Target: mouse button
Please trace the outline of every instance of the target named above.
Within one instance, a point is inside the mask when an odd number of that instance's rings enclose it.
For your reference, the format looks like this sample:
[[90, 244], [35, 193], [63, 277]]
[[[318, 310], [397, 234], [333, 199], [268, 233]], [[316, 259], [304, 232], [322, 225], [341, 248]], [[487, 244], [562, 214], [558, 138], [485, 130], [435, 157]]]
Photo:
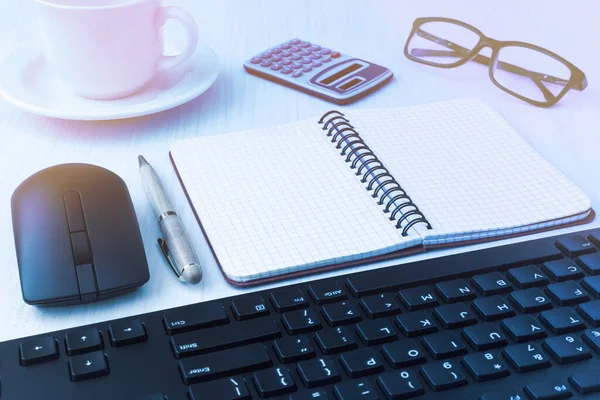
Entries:
[[73, 232], [85, 231], [86, 229], [82, 206], [81, 198], [78, 192], [70, 191], [65, 193], [63, 197], [70, 231]]
[[75, 265], [91, 264], [93, 259], [89, 244], [88, 239], [86, 232], [78, 232], [74, 233], [71, 233], [71, 240], [74, 258]]
[[78, 265], [76, 268], [80, 295], [82, 303], [87, 303], [96, 301], [98, 297], [97, 294], [97, 289], [95, 279], [93, 266], [90, 264], [85, 264], [83, 265]]

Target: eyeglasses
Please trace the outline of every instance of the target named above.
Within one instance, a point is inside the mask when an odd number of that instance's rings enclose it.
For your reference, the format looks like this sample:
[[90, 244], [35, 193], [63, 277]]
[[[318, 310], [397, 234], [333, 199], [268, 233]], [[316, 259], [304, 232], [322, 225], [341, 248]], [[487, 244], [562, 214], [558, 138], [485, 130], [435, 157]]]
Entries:
[[[470, 61], [489, 66], [489, 77], [496, 86], [516, 97], [536, 106], [549, 107], [555, 104], [571, 89], [582, 91], [587, 87], [587, 81], [584, 73], [571, 63], [558, 55], [546, 49], [527, 43], [515, 41], [499, 41], [488, 37], [472, 26], [454, 19], [433, 17], [416, 19], [404, 49], [405, 56], [413, 61], [432, 66], [443, 68], [452, 68], [460, 66]], [[486, 47], [492, 48], [491, 58], [477, 53]]]

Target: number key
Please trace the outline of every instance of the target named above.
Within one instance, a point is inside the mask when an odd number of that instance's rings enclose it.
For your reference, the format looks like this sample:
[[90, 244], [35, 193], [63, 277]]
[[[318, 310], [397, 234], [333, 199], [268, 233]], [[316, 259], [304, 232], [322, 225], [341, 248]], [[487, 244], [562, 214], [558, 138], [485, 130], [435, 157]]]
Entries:
[[492, 352], [488, 352], [486, 353], [478, 353], [465, 356], [462, 361], [462, 364], [477, 382], [500, 378], [511, 374], [505, 364]]
[[432, 390], [436, 391], [440, 391], [449, 389], [467, 384], [467, 380], [460, 370], [457, 364], [453, 361], [446, 361], [444, 362], [434, 363], [422, 366], [419, 371]]
[[564, 336], [559, 336], [550, 338], [543, 342], [542, 346], [546, 349], [555, 360], [562, 364], [574, 362], [591, 358], [592, 356], [589, 350], [577, 337], [569, 335]]
[[548, 358], [535, 343], [526, 343], [506, 347], [503, 351], [503, 355], [518, 372], [526, 372], [550, 367], [551, 364]]
[[405, 399], [415, 397], [424, 394], [424, 391], [419, 382], [417, 377], [407, 370], [408, 371], [393, 372], [381, 375], [377, 379], [378, 384], [388, 399]]

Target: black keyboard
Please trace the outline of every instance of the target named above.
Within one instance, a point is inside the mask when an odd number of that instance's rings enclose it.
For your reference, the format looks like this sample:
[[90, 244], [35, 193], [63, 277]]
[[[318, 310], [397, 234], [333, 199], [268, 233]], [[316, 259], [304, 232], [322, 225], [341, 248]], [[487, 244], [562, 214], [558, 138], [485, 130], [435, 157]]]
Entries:
[[600, 229], [570, 234], [315, 281], [101, 323], [0, 343], [0, 400], [55, 399], [211, 400], [272, 398], [289, 400], [462, 399], [499, 400], [535, 399], [600, 398], [600, 324]]

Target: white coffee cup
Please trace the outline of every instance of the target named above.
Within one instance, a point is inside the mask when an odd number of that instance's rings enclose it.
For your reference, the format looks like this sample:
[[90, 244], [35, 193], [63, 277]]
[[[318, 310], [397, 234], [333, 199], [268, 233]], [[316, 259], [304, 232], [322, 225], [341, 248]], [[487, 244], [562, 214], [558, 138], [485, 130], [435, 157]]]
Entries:
[[[37, 9], [43, 47], [46, 59], [52, 73], [72, 91], [85, 97], [97, 99], [112, 99], [128, 96], [139, 90], [153, 78], [156, 73], [181, 65], [194, 53], [198, 40], [198, 29], [192, 17], [185, 11], [177, 7], [163, 7], [160, 0], [35, 0]], [[187, 42], [185, 49], [179, 55], [171, 56], [163, 55], [164, 50], [162, 28], [166, 21], [171, 18], [180, 22], [186, 32]]]

